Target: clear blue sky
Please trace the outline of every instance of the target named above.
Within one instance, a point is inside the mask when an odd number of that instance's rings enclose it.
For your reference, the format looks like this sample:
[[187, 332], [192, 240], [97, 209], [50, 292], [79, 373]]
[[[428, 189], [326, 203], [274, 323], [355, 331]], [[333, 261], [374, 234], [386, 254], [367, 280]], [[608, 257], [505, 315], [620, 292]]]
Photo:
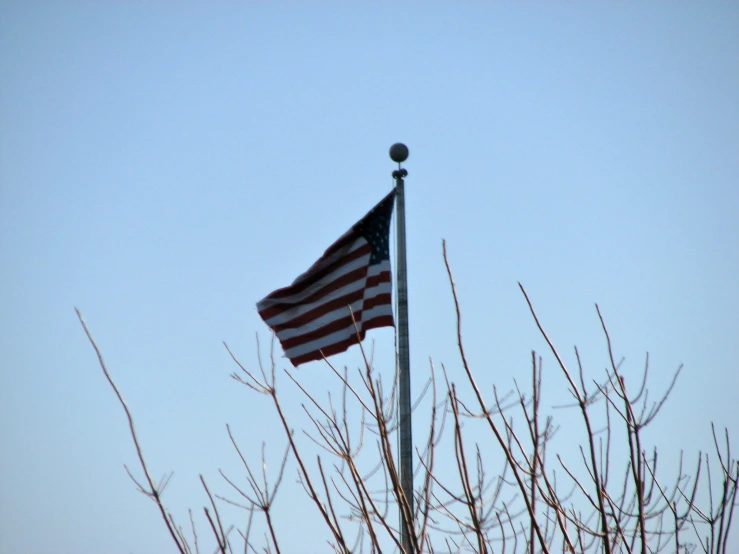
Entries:
[[[176, 471], [165, 499], [180, 521], [207, 502], [197, 483], [198, 472], [224, 494], [216, 469], [239, 471], [223, 425], [229, 422], [254, 460], [264, 439], [274, 457], [285, 446], [268, 405], [230, 380], [234, 367], [220, 342], [226, 340], [249, 366], [255, 367], [254, 333], [269, 337], [254, 302], [298, 275], [393, 186], [387, 148], [399, 139], [410, 147], [407, 205], [412, 368], [425, 380], [429, 358], [458, 368], [452, 306], [441, 255], [441, 238], [447, 239], [462, 304], [469, 358], [483, 387], [509, 388], [513, 377], [528, 378], [530, 349], [545, 351], [516, 284], [521, 280], [568, 363], [576, 343], [595, 377], [607, 363], [593, 302], [599, 302], [628, 375], [638, 375], [649, 350], [655, 391], [660, 390], [681, 362], [686, 368], [664, 413], [647, 435], [667, 460], [710, 447], [710, 422], [729, 427], [737, 445], [739, 432], [739, 4], [731, 2], [631, 3], [371, 3], [153, 2], [1, 2], [0, 7], [0, 389], [0, 551], [31, 553], [157, 553], [174, 551], [153, 505], [136, 492], [121, 464], [136, 465], [124, 418], [72, 310], [77, 305], [85, 316], [132, 410], [154, 474]], [[277, 507], [289, 552], [304, 551], [314, 532], [285, 497]], [[379, 366], [392, 371], [392, 330], [373, 331]], [[331, 380], [320, 363], [303, 366], [297, 374], [319, 389]], [[551, 407], [563, 386], [550, 357], [545, 357]], [[337, 364], [358, 365], [355, 349], [337, 358]], [[297, 394], [289, 412], [298, 426]]]

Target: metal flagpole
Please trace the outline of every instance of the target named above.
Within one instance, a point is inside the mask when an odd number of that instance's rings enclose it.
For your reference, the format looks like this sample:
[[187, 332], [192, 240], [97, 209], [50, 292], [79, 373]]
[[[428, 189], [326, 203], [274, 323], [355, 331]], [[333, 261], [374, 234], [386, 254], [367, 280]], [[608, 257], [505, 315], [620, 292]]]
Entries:
[[411, 414], [410, 370], [409, 349], [407, 272], [406, 261], [405, 213], [404, 192], [404, 179], [408, 172], [399, 165], [408, 158], [408, 147], [401, 143], [396, 143], [390, 149], [390, 158], [398, 164], [398, 169], [391, 173], [396, 182], [397, 257], [397, 291], [398, 307], [397, 320], [399, 371], [399, 462], [401, 486], [408, 503], [410, 518], [409, 529], [403, 516], [403, 508], [399, 506], [401, 542], [406, 554], [413, 554], [411, 538], [414, 508], [413, 487], [413, 456]]

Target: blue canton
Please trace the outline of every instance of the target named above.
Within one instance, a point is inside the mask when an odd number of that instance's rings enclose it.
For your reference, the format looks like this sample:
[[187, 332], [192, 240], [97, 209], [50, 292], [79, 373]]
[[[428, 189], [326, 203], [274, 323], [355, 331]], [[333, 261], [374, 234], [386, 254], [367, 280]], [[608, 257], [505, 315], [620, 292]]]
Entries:
[[372, 249], [369, 264], [374, 265], [389, 259], [389, 233], [390, 221], [393, 209], [395, 197], [395, 192], [392, 192], [369, 212], [367, 215], [354, 226], [354, 231], [365, 239], [370, 245]]

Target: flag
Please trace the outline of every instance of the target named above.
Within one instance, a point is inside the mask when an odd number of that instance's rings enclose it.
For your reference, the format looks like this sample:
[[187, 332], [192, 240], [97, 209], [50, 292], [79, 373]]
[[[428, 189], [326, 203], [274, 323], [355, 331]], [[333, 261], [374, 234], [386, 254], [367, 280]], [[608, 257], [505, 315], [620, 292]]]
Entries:
[[395, 195], [394, 190], [323, 253], [323, 256], [289, 286], [276, 290], [257, 303], [258, 314], [276, 334], [286, 355], [294, 366], [346, 351], [351, 345], [359, 343], [369, 329], [394, 325], [391, 299], [392, 281], [389, 254], [389, 230]]

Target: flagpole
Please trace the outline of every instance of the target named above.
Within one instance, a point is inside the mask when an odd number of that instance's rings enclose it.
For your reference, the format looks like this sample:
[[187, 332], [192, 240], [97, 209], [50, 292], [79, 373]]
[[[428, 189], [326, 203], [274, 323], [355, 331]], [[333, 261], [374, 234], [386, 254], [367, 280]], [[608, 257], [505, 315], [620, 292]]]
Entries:
[[398, 306], [397, 321], [399, 372], [398, 400], [399, 418], [399, 462], [401, 487], [409, 507], [411, 529], [408, 529], [400, 505], [399, 511], [401, 534], [401, 543], [406, 554], [413, 554], [411, 538], [414, 508], [413, 485], [413, 469], [410, 374], [408, 316], [408, 300], [406, 254], [405, 215], [404, 180], [408, 173], [399, 165], [408, 158], [408, 147], [401, 143], [396, 143], [390, 149], [390, 158], [398, 164], [398, 169], [391, 173], [396, 182], [397, 259], [397, 292]]

